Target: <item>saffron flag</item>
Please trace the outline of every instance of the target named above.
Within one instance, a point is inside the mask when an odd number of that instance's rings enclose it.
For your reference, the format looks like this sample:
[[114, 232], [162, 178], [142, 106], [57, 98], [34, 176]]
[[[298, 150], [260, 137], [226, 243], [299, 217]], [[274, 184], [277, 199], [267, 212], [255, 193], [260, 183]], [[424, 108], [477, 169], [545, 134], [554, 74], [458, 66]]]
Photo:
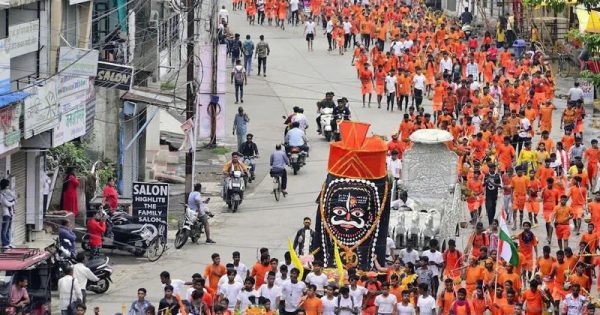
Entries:
[[499, 257], [511, 265], [514, 266], [518, 265], [519, 259], [517, 247], [514, 241], [512, 240], [504, 215], [501, 215], [499, 222]]
[[288, 240], [288, 245], [292, 264], [299, 270], [299, 274], [298, 279], [302, 281], [303, 277], [304, 268], [297, 254], [294, 249], [293, 244], [289, 238]]

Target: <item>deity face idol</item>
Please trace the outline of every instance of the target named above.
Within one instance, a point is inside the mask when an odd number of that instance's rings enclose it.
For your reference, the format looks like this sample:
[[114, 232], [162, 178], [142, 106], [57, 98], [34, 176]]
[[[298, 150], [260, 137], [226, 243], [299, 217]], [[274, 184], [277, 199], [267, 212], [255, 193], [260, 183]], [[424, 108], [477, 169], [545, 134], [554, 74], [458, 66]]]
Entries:
[[366, 180], [340, 179], [336, 179], [329, 184], [323, 199], [323, 207], [322, 212], [323, 220], [331, 236], [336, 239], [340, 243], [349, 246], [354, 245], [370, 233], [377, 220], [380, 202], [377, 188], [374, 183]]

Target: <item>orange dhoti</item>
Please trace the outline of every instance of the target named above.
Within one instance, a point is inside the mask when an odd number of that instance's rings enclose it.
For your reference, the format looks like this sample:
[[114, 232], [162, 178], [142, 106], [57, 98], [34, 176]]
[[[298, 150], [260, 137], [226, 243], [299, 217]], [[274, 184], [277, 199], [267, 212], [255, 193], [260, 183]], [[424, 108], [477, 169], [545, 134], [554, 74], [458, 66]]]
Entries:
[[362, 82], [361, 90], [361, 94], [363, 95], [372, 93], [373, 87], [371, 82], [369, 81], [367, 82]]
[[469, 211], [471, 212], [475, 211], [482, 205], [484, 201], [484, 197], [483, 196], [479, 196], [477, 197], [468, 197], [467, 200], [467, 206]]
[[513, 197], [513, 209], [521, 211], [523, 211], [525, 205], [526, 199], [526, 195], [524, 194], [514, 194]]
[[525, 206], [524, 208], [530, 213], [537, 215], [539, 212], [540, 207], [539, 202], [536, 197], [530, 197], [529, 200], [526, 201]]
[[568, 224], [559, 224], [555, 226], [555, 230], [556, 234], [558, 240], [568, 240], [570, 236], [570, 225]]
[[377, 95], [383, 95], [385, 89], [383, 84], [376, 84], [375, 87], [375, 91]]
[[593, 179], [594, 179], [597, 177], [598, 173], [598, 166], [597, 162], [588, 162], [587, 168], [588, 178]]

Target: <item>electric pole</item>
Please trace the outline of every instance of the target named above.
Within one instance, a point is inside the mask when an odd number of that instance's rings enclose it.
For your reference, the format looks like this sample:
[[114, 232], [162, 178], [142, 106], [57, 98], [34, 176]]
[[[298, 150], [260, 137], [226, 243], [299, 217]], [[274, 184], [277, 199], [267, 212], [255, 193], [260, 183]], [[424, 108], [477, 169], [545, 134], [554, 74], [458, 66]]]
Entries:
[[[186, 0], [187, 18], [187, 40], [186, 42], [187, 54], [186, 101], [186, 118], [187, 120], [191, 119], [195, 121], [196, 108], [195, 95], [195, 70], [194, 63], [195, 29], [195, 9], [194, 0]], [[195, 143], [192, 143], [191, 149], [192, 150], [186, 153], [186, 163], [185, 172], [186, 176], [185, 185], [185, 198], [184, 202], [187, 202], [187, 197], [193, 188], [194, 168], [196, 143], [197, 127], [194, 123], [193, 130], [193, 134], [192, 138]]]

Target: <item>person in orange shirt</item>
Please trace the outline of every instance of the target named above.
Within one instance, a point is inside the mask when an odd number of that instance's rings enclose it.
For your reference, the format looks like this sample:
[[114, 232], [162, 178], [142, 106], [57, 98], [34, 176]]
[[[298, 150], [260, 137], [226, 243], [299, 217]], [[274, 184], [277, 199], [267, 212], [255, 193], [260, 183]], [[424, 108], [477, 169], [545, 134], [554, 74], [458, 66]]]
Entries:
[[370, 107], [372, 96], [373, 85], [373, 81], [374, 77], [372, 72], [369, 68], [369, 64], [365, 62], [363, 70], [361, 71], [359, 75], [361, 83], [361, 91], [362, 97], [363, 107], [365, 107], [365, 95], [368, 94], [368, 103], [369, 107]]
[[[400, 110], [403, 108], [402, 104], [404, 101], [404, 110], [406, 113], [409, 103], [409, 97], [412, 84], [412, 78], [409, 71], [405, 70], [403, 75], [398, 78], [398, 96], [397, 103]], [[401, 73], [401, 71], [398, 72]]]
[[462, 265], [464, 260], [461, 252], [456, 249], [456, 243], [454, 239], [450, 239], [448, 242], [448, 249], [444, 251], [443, 256], [444, 265], [443, 270], [443, 276], [448, 278], [452, 280], [459, 278], [461, 274]]
[[471, 217], [471, 222], [475, 223], [480, 214], [481, 210], [481, 206], [485, 198], [483, 194], [484, 190], [480, 175], [480, 171], [475, 169], [475, 176], [467, 181], [467, 188], [471, 194], [467, 199], [467, 204]]
[[375, 90], [377, 98], [378, 108], [381, 108], [381, 103], [383, 96], [385, 88], [385, 78], [387, 74], [386, 73], [383, 69], [383, 65], [378, 65], [377, 70], [374, 75], [375, 79]]
[[552, 114], [555, 108], [553, 104], [551, 99], [548, 99], [541, 108], [540, 111], [540, 118], [538, 124], [538, 126], [542, 132], [545, 131], [551, 132], [552, 126]]
[[529, 220], [531, 222], [536, 226], [538, 225], [537, 214], [538, 216], [540, 203], [539, 193], [542, 187], [540, 181], [536, 177], [536, 171], [532, 169], [529, 172], [529, 181], [527, 185], [528, 196], [527, 200], [525, 204], [525, 208], [528, 212]]
[[523, 221], [523, 212], [527, 195], [527, 187], [529, 182], [529, 178], [527, 176], [523, 176], [524, 170], [521, 168], [517, 168], [517, 176], [512, 177], [513, 197], [513, 210], [514, 208], [513, 217], [513, 230], [516, 230], [517, 222], [517, 212], [519, 215], [520, 220], [519, 224], [522, 225]]
[[517, 290], [511, 288], [506, 290], [506, 302], [496, 306], [500, 309], [501, 314], [515, 314], [515, 311], [517, 307], [516, 296], [516, 292]]
[[600, 236], [600, 194], [596, 194], [593, 201], [592, 202], [588, 204], [588, 210], [590, 213], [591, 218], [591, 222], [594, 226], [595, 227], [594, 232], [598, 233]]
[[216, 253], [211, 255], [212, 263], [206, 266], [204, 272], [204, 277], [208, 280], [209, 284], [209, 288], [216, 292], [218, 287], [219, 281], [220, 278], [227, 273], [225, 266], [220, 263], [220, 255]]
[[[510, 144], [511, 138], [508, 136], [504, 136], [502, 144], [496, 147], [496, 153], [498, 157], [500, 171], [504, 172], [508, 170], [507, 169], [511, 168], [516, 153], [514, 147]], [[504, 209], [507, 210], [509, 209]]]
[[569, 190], [568, 194], [571, 200], [572, 217], [574, 218], [575, 229], [578, 236], [580, 233], [581, 223], [581, 219], [583, 215], [583, 211], [586, 201], [587, 195], [587, 191], [585, 187], [581, 185], [583, 179], [579, 176], [574, 176], [574, 183]]
[[530, 284], [529, 289], [523, 292], [522, 296], [523, 308], [525, 311], [525, 315], [542, 315], [545, 307], [544, 303], [544, 299], [542, 293], [538, 288], [539, 284], [537, 280], [533, 279], [528, 283]]
[[552, 269], [550, 276], [554, 281], [552, 292], [552, 297], [554, 301], [555, 307], [559, 307], [560, 300], [564, 299], [567, 293], [564, 289], [564, 284], [566, 280], [566, 272], [569, 268], [568, 263], [564, 259], [564, 254], [563, 250], [556, 251], [556, 257], [557, 261], [553, 264]]
[[456, 293], [453, 287], [453, 280], [450, 278], [446, 278], [444, 281], [444, 288], [442, 292], [438, 294], [437, 303], [440, 315], [449, 315], [451, 311], [452, 305], [456, 297]]
[[482, 162], [484, 158], [486, 155], [489, 144], [487, 141], [482, 139], [484, 134], [480, 132], [476, 134], [476, 138], [471, 141], [471, 147], [473, 150], [472, 155], [475, 161], [476, 160]]
[[471, 298], [469, 302], [471, 305], [472, 309], [475, 313], [476, 314], [484, 314], [489, 307], [490, 303], [488, 296], [485, 294], [482, 286], [477, 286], [476, 290], [473, 297]]
[[255, 277], [255, 288], [258, 289], [264, 283], [266, 274], [271, 271], [270, 258], [269, 254], [265, 253], [261, 255], [259, 262], [256, 262], [252, 269], [250, 276]]
[[287, 10], [289, 5], [287, 1], [285, 0], [281, 0], [278, 4], [278, 15], [277, 13], [278, 19], [278, 24], [284, 31], [285, 27], [285, 22], [287, 15]]
[[551, 176], [546, 179], [546, 187], [543, 188], [541, 193], [542, 201], [542, 205], [543, 217], [546, 223], [545, 223], [547, 239], [548, 243], [551, 243], [552, 235], [553, 230], [551, 220], [552, 214], [554, 209], [558, 203], [559, 197], [558, 191], [554, 188], [554, 180]]
[[587, 227], [587, 233], [582, 234], [580, 242], [585, 244], [585, 249], [590, 253], [595, 254], [597, 250], [598, 246], [598, 241], [600, 237], [596, 231], [595, 233], [595, 227], [594, 223], [589, 223]]
[[551, 246], [545, 245], [542, 250], [542, 256], [537, 258], [536, 268], [536, 272], [540, 274], [541, 278], [546, 284], [546, 286], [552, 289], [553, 283], [553, 279], [550, 277], [552, 273], [552, 269], [556, 259], [550, 255], [551, 251]]
[[590, 179], [590, 183], [591, 187], [595, 187], [596, 182], [596, 178], [598, 174], [598, 164], [600, 161], [600, 151], [598, 147], [598, 139], [591, 139], [591, 147], [586, 150], [583, 156], [585, 163], [587, 160], [587, 174]]
[[303, 309], [306, 315], [321, 315], [323, 311], [323, 305], [321, 299], [315, 295], [316, 290], [316, 286], [310, 283], [307, 287], [307, 291], [305, 295], [301, 298], [298, 308]]
[[433, 90], [432, 109], [434, 117], [434, 122], [437, 122], [437, 118], [440, 113], [442, 109], [442, 104], [444, 99], [446, 95], [446, 91], [445, 87], [441, 84], [441, 80], [438, 78], [436, 82], [435, 86]]
[[531, 230], [531, 222], [523, 222], [523, 231], [518, 234], [519, 250], [523, 255], [525, 261], [519, 261], [520, 264], [523, 271], [523, 276], [524, 282], [531, 278], [532, 270], [533, 272], [534, 252], [537, 259], [538, 255], [538, 249], [537, 251], [538, 240], [534, 233]]
[[479, 265], [476, 257], [470, 257], [469, 260], [469, 264], [464, 270], [464, 276], [467, 296], [472, 296], [472, 295], [476, 288], [478, 281], [483, 278], [483, 266]]
[[572, 213], [571, 207], [567, 205], [568, 196], [562, 195], [560, 198], [560, 204], [554, 208], [553, 214], [551, 220], [554, 223], [559, 247], [562, 250], [568, 246], [568, 240], [570, 236], [570, 230], [569, 221], [573, 218]]
[[500, 306], [507, 302], [504, 296], [503, 285], [499, 283], [498, 283], [496, 284], [495, 285], [495, 294], [491, 295], [491, 303], [490, 308], [492, 315], [503, 315], [500, 310]]
[[[591, 289], [591, 280], [588, 276], [584, 274], [585, 268], [584, 264], [580, 264], [582, 263], [576, 265], [575, 272], [570, 275], [568, 279], [572, 286], [574, 284], [579, 284], [582, 289], [586, 289], [584, 290], [589, 293]], [[588, 295], [586, 294], [584, 293], [584, 295]]]
[[468, 291], [464, 288], [460, 288], [457, 292], [457, 297], [452, 304], [451, 309], [451, 314], [458, 315], [467, 315], [474, 314], [474, 312], [471, 305], [467, 300], [466, 298], [468, 294]]

